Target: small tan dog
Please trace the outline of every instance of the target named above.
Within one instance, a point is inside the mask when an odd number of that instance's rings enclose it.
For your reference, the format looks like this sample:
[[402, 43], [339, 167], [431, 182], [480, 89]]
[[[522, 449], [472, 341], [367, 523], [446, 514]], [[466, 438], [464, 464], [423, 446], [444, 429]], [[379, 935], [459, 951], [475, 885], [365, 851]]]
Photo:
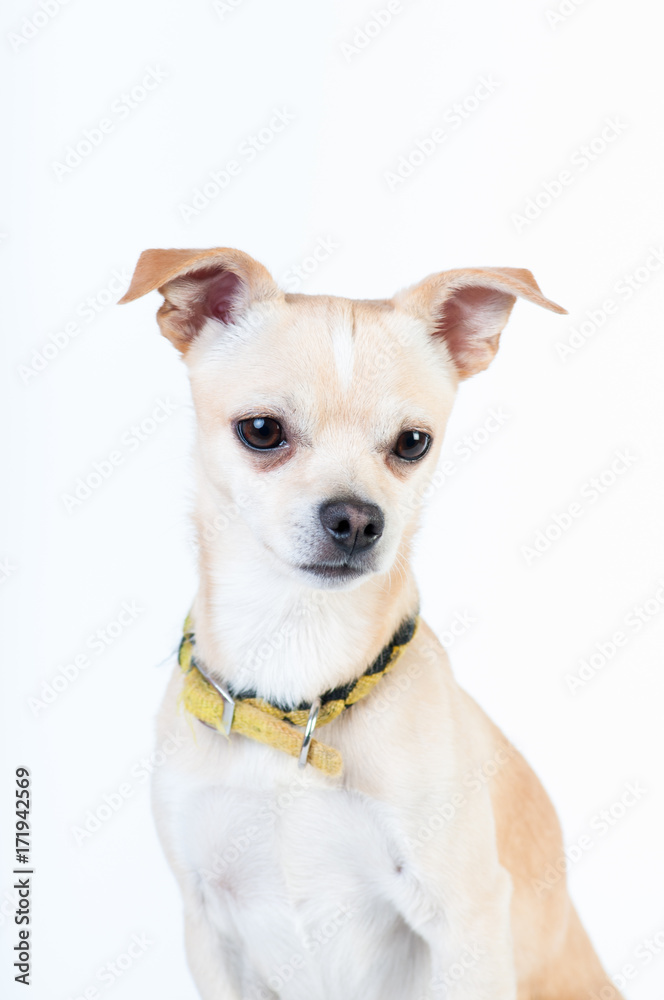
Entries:
[[200, 545], [200, 586], [159, 720], [160, 742], [180, 726], [183, 745], [155, 775], [154, 800], [160, 836], [184, 895], [188, 959], [204, 1000], [586, 1000], [619, 998], [602, 969], [567, 894], [564, 877], [546, 878], [564, 854], [554, 809], [529, 766], [472, 699], [455, 684], [445, 651], [425, 624], [417, 622], [418, 594], [408, 559], [419, 513], [411, 498], [423, 494], [434, 470], [458, 383], [489, 365], [517, 295], [560, 314], [565, 311], [544, 297], [529, 271], [506, 268], [463, 269], [436, 274], [389, 300], [365, 301], [282, 293], [264, 267], [239, 250], [149, 250], [141, 254], [125, 303], [158, 288], [165, 300], [157, 314], [161, 328], [188, 365], [198, 426], [196, 523]]

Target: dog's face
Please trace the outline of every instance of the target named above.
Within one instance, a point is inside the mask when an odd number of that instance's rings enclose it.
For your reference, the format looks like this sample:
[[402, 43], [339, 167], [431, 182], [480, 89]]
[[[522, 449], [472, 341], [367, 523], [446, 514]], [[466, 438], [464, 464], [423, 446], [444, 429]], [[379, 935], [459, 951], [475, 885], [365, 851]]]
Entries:
[[237, 504], [255, 539], [282, 564], [283, 569], [317, 587], [349, 587], [368, 574], [390, 570], [417, 508], [406, 499], [431, 476], [458, 379], [443, 347], [437, 348], [418, 320], [387, 305], [320, 297], [290, 296], [273, 302], [255, 304], [237, 323], [233, 337], [210, 321], [187, 353], [205, 471], [219, 496]]
[[477, 269], [437, 274], [391, 300], [364, 302], [332, 297], [283, 294], [260, 264], [236, 250], [174, 251], [144, 252], [124, 302], [159, 286], [165, 301], [158, 314], [162, 330], [184, 354], [189, 370], [199, 429], [199, 451], [206, 480], [220, 510], [234, 504], [259, 551], [284, 573], [316, 588], [352, 588], [370, 574], [387, 573], [404, 557], [416, 524], [420, 497], [432, 475], [459, 380], [485, 368], [496, 351], [500, 334], [518, 294], [558, 312], [564, 311], [543, 297], [529, 272], [506, 269]]

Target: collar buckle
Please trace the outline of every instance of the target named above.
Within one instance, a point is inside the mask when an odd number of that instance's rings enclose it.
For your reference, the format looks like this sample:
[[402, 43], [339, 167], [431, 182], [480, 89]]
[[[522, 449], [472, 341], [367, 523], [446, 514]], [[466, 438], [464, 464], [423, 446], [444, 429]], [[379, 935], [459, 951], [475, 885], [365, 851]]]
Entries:
[[321, 705], [321, 698], [317, 697], [312, 703], [308, 719], [306, 724], [301, 748], [298, 761], [298, 766], [301, 770], [306, 766], [311, 742], [314, 730], [316, 726]]
[[[212, 677], [207, 672], [197, 660], [196, 668], [206, 681], [218, 692], [222, 699], [223, 703], [223, 711], [221, 723], [221, 728], [226, 736], [230, 736], [235, 710], [235, 701], [226, 688]], [[203, 722], [210, 728], [217, 728], [207, 723]]]

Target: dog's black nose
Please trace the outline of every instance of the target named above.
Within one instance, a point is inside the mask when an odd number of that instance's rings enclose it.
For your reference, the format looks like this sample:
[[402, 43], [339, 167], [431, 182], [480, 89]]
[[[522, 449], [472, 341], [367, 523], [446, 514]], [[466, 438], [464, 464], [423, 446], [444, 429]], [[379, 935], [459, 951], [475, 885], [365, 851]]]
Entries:
[[325, 530], [340, 549], [349, 554], [367, 549], [376, 543], [384, 531], [384, 516], [378, 505], [361, 502], [337, 500], [322, 504], [319, 510], [320, 520]]

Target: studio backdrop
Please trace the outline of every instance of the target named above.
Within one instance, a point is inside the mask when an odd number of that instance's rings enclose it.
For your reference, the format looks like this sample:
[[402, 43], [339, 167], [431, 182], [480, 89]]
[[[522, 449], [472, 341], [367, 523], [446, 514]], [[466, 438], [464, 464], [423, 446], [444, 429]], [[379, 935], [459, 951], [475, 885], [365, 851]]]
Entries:
[[[4, 179], [0, 223], [4, 508], [0, 531], [0, 604], [3, 613], [0, 881], [0, 993], [37, 1000], [196, 1000], [185, 958], [179, 893], [157, 839], [150, 810], [150, 777], [178, 747], [155, 742], [155, 720], [197, 580], [191, 453], [194, 417], [185, 367], [156, 325], [157, 293], [118, 308], [141, 250], [152, 247], [239, 247], [266, 265], [285, 291], [383, 298], [435, 271], [481, 265], [529, 268], [547, 295], [569, 310], [564, 317], [518, 301], [493, 366], [461, 387], [438, 466], [423, 499], [423, 527], [415, 558], [423, 614], [448, 649], [455, 674], [529, 760], [552, 797], [563, 824], [565, 850], [542, 878], [543, 893], [566, 873], [574, 900], [605, 966], [630, 1000], [656, 1000], [664, 983], [662, 657], [664, 645], [664, 399], [661, 25], [652, 3], [582, 0], [308, 2], [255, 0], [15, 0], [3, 9]], [[30, 987], [16, 980], [17, 914], [29, 909]], [[28, 825], [17, 830], [16, 791], [25, 768], [31, 793]], [[231, 507], [219, 514], [230, 531], [239, 512]], [[20, 880], [29, 880], [28, 903], [21, 903]]]

